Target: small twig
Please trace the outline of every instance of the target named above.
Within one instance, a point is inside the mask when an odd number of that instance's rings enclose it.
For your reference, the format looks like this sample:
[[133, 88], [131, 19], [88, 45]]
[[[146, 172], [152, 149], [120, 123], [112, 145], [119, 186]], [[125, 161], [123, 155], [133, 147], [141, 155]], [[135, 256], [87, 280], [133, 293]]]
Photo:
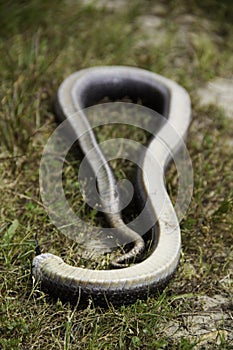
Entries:
[[[42, 202], [39, 202], [41, 201], [34, 199], [36, 198], [30, 197], [28, 196], [23, 194], [16, 191], [12, 191], [11, 188], [9, 188], [7, 189], [6, 187], [5, 191], [10, 192], [19, 197], [19, 198], [23, 198], [26, 199], [31, 200], [43, 208], [45, 208], [45, 207]], [[4, 187], [4, 186], [0, 186], [0, 190], [5, 188]]]
[[25, 154], [20, 155], [10, 156], [0, 157], [0, 161], [12, 160], [13, 159], [21, 158], [25, 156]]

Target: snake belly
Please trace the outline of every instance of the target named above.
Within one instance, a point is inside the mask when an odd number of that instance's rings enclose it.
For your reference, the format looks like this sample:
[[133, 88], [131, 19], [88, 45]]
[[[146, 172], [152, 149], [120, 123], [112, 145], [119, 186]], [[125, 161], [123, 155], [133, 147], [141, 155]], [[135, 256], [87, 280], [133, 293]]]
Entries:
[[[165, 116], [170, 124], [175, 128], [179, 137], [174, 137], [170, 141], [167, 122], [162, 126], [155, 137], [150, 140], [142, 161], [143, 174], [152, 179], [155, 185], [155, 190], [151, 192], [144, 178], [141, 179], [146, 195], [150, 202], [151, 215], [157, 218], [158, 238], [156, 247], [146, 259], [131, 266], [121, 265], [123, 261], [140, 254], [144, 247], [144, 241], [140, 235], [131, 231], [122, 221], [120, 213], [109, 214], [108, 220], [114, 226], [121, 226], [122, 230], [135, 242], [133, 248], [122, 258], [115, 262], [115, 270], [97, 270], [75, 267], [67, 264], [58, 256], [48, 253], [37, 255], [32, 261], [32, 277], [40, 283], [42, 288], [52, 295], [61, 299], [75, 303], [80, 300], [86, 300], [90, 298], [100, 304], [110, 302], [116, 305], [133, 302], [139, 298], [145, 298], [149, 293], [153, 293], [159, 289], [164, 287], [174, 274], [179, 262], [181, 247], [181, 239], [179, 223], [174, 209], [166, 190], [163, 178], [166, 166], [171, 157], [166, 148], [161, 148], [161, 140], [175, 151], [180, 148], [181, 139], [185, 137], [191, 118], [190, 100], [187, 92], [175, 82], [157, 74], [138, 68], [122, 66], [104, 66], [84, 69], [74, 73], [65, 79], [59, 88], [56, 103], [56, 114], [61, 122], [77, 112], [95, 104], [104, 97], [108, 96], [112, 99], [118, 99], [128, 96], [133, 100], [140, 98], [145, 106], [150, 108]], [[110, 167], [103, 161], [103, 173], [98, 180], [98, 185], [103, 187], [103, 193], [108, 188], [109, 203], [112, 199], [113, 187], [115, 181]], [[92, 146], [96, 148], [96, 157], [105, 159], [92, 132], [88, 130], [80, 145], [85, 155]], [[83, 113], [75, 125], [70, 126], [76, 134], [79, 139], [79, 133], [89, 129], [89, 125]], [[164, 165], [162, 171], [152, 168], [148, 156], [148, 152], [154, 153], [159, 151], [159, 163]], [[163, 210], [161, 211], [160, 198], [163, 198]], [[95, 164], [90, 164], [96, 174]]]

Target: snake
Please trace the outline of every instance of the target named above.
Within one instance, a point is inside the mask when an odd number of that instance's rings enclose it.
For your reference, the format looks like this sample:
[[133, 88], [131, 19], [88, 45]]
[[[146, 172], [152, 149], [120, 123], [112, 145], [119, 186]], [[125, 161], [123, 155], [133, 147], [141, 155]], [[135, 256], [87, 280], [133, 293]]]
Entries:
[[[96, 66], [98, 67], [85, 68], [71, 74], [63, 81], [58, 90], [55, 106], [56, 114], [60, 122], [70, 119], [70, 126], [78, 140], [82, 132], [86, 131], [85, 136], [81, 139], [80, 146], [84, 154], [88, 154], [90, 149], [94, 149], [96, 162], [89, 158], [90, 165], [97, 179], [99, 193], [104, 195], [108, 203], [112, 203], [116, 208], [106, 215], [112, 227], [119, 228], [119, 235], [134, 243], [132, 247], [121, 256], [117, 257], [112, 263], [113, 269], [99, 270], [68, 265], [60, 256], [49, 253], [40, 253], [33, 258], [32, 265], [32, 275], [34, 280], [51, 295], [66, 301], [76, 303], [81, 300], [91, 300], [100, 304], [110, 303], [117, 305], [132, 303], [164, 288], [174, 275], [178, 267], [181, 253], [181, 233], [178, 219], [164, 182], [164, 174], [171, 157], [168, 147], [161, 147], [161, 140], [176, 153], [181, 146], [182, 141], [186, 136], [191, 119], [191, 109], [189, 95], [186, 90], [174, 81], [163, 76], [141, 68], [125, 66]], [[121, 212], [117, 209], [119, 205], [115, 189], [116, 181], [112, 170], [100, 148], [93, 132], [85, 115], [85, 109], [96, 104], [106, 96], [113, 100], [119, 100], [127, 96], [133, 101], [139, 98], [144, 106], [151, 109], [164, 116], [168, 122], [162, 125], [155, 136], [150, 139], [143, 157], [141, 166], [143, 171], [140, 179], [144, 192], [150, 203], [148, 215], [157, 218], [156, 222], [158, 234], [156, 245], [148, 257], [140, 259], [145, 249], [145, 243], [142, 236], [124, 223]], [[149, 157], [150, 152], [157, 154], [162, 171], [152, 167]], [[173, 126], [179, 136], [169, 138], [169, 125]], [[75, 123], [69, 117], [78, 111], [82, 111], [79, 116]], [[154, 190], [149, 189], [143, 173], [154, 185]], [[163, 210], [161, 210], [160, 198], [163, 198]], [[128, 264], [134, 257], [136, 262], [132, 264]], [[99, 160], [103, 164], [99, 172]]]

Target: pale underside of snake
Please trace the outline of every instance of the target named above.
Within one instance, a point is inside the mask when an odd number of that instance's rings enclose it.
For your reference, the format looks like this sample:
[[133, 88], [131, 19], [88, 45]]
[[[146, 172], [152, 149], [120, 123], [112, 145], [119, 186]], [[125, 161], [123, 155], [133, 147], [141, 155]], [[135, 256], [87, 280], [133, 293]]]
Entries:
[[[158, 234], [156, 246], [148, 257], [128, 267], [126, 263], [134, 258], [139, 260], [145, 250], [145, 243], [143, 237], [123, 222], [121, 214], [116, 208], [106, 215], [109, 223], [114, 227], [118, 228], [119, 235], [122, 241], [126, 236], [126, 241], [134, 242], [133, 247], [127, 252], [112, 262], [114, 269], [108, 270], [95, 270], [76, 267], [68, 265], [58, 256], [48, 253], [39, 254], [32, 260], [32, 277], [41, 284], [42, 288], [56, 297], [73, 302], [91, 298], [100, 304], [108, 301], [114, 304], [130, 303], [139, 298], [145, 298], [149, 293], [153, 293], [159, 289], [164, 287], [174, 274], [179, 262], [181, 247], [180, 227], [176, 214], [166, 190], [163, 179], [166, 166], [171, 158], [168, 148], [175, 152], [180, 148], [180, 144], [187, 132], [191, 117], [190, 100], [186, 91], [176, 83], [162, 76], [138, 68], [119, 66], [111, 66], [107, 67], [96, 67], [84, 69], [73, 74], [64, 80], [59, 89], [56, 104], [56, 114], [61, 122], [77, 112], [81, 111], [76, 122], [70, 125], [78, 140], [83, 131], [88, 130], [80, 142], [80, 147], [85, 155], [91, 148], [95, 148], [96, 155], [95, 159], [102, 159], [102, 172], [96, 170], [97, 165], [90, 159], [90, 166], [97, 177], [98, 188], [99, 192], [105, 195], [106, 202], [116, 206], [115, 179], [111, 169], [100, 149], [83, 111], [88, 107], [96, 104], [106, 96], [113, 100], [119, 100], [127, 95], [132, 101], [140, 99], [145, 106], [163, 115], [176, 131], [179, 137], [170, 137], [169, 129], [167, 123], [161, 126], [156, 136], [151, 138], [143, 157], [141, 166], [144, 174], [160, 187], [152, 192], [143, 176], [140, 180], [144, 193], [149, 200], [148, 215], [157, 220], [155, 224]], [[152, 167], [148, 156], [149, 152], [158, 153], [160, 166], [162, 164], [162, 171]], [[170, 147], [161, 149], [161, 140]], [[163, 211], [160, 202], [161, 194], [163, 199]]]

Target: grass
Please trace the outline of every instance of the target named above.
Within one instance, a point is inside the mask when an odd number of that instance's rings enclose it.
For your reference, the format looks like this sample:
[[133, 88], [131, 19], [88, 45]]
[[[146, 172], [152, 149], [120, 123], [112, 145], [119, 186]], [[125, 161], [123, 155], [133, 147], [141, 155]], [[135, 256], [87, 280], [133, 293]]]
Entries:
[[[201, 85], [218, 76], [228, 79], [232, 72], [232, 24], [230, 1], [219, 2], [210, 0], [203, 4], [199, 1], [192, 0], [188, 4], [183, 0], [160, 2], [166, 12], [161, 12], [161, 25], [151, 33], [140, 25], [140, 18], [151, 13], [154, 1], [129, 1], [126, 11], [112, 10], [72, 1], [3, 1], [0, 5], [0, 31], [1, 69], [0, 162], [1, 219], [0, 224], [1, 245], [0, 250], [0, 309], [0, 349], [210, 349], [230, 349], [233, 336], [230, 321], [232, 284], [232, 207], [233, 203], [232, 180], [232, 142], [233, 130], [232, 123], [216, 105], [201, 107], [196, 92]], [[39, 191], [38, 173], [43, 147], [56, 126], [52, 106], [60, 82], [70, 73], [86, 66], [116, 64], [138, 66], [167, 76], [186, 87], [191, 96], [193, 105], [193, 119], [188, 138], [188, 147], [194, 167], [194, 191], [189, 210], [181, 225], [182, 230], [183, 252], [180, 266], [175, 278], [159, 297], [151, 297], [126, 307], [102, 309], [90, 303], [86, 309], [80, 309], [52, 301], [32, 283], [30, 273], [31, 262], [35, 252], [34, 236], [37, 232], [43, 250], [67, 256], [69, 261], [78, 264], [85, 264], [75, 245], [65, 240], [50, 221], [42, 204]], [[67, 193], [85, 218], [97, 220], [94, 214], [86, 212], [72, 184], [75, 180], [74, 164], [72, 158], [67, 165]], [[190, 323], [190, 317], [216, 315], [218, 310], [223, 317], [214, 324], [215, 334], [206, 320], [203, 325], [209, 338], [195, 332]], [[205, 311], [202, 296], [214, 297], [224, 297], [225, 302]], [[172, 167], [166, 176], [170, 195], [176, 195], [176, 172]], [[191, 23], [187, 17], [191, 12], [195, 18]], [[159, 35], [164, 35], [163, 40], [159, 40]]]

